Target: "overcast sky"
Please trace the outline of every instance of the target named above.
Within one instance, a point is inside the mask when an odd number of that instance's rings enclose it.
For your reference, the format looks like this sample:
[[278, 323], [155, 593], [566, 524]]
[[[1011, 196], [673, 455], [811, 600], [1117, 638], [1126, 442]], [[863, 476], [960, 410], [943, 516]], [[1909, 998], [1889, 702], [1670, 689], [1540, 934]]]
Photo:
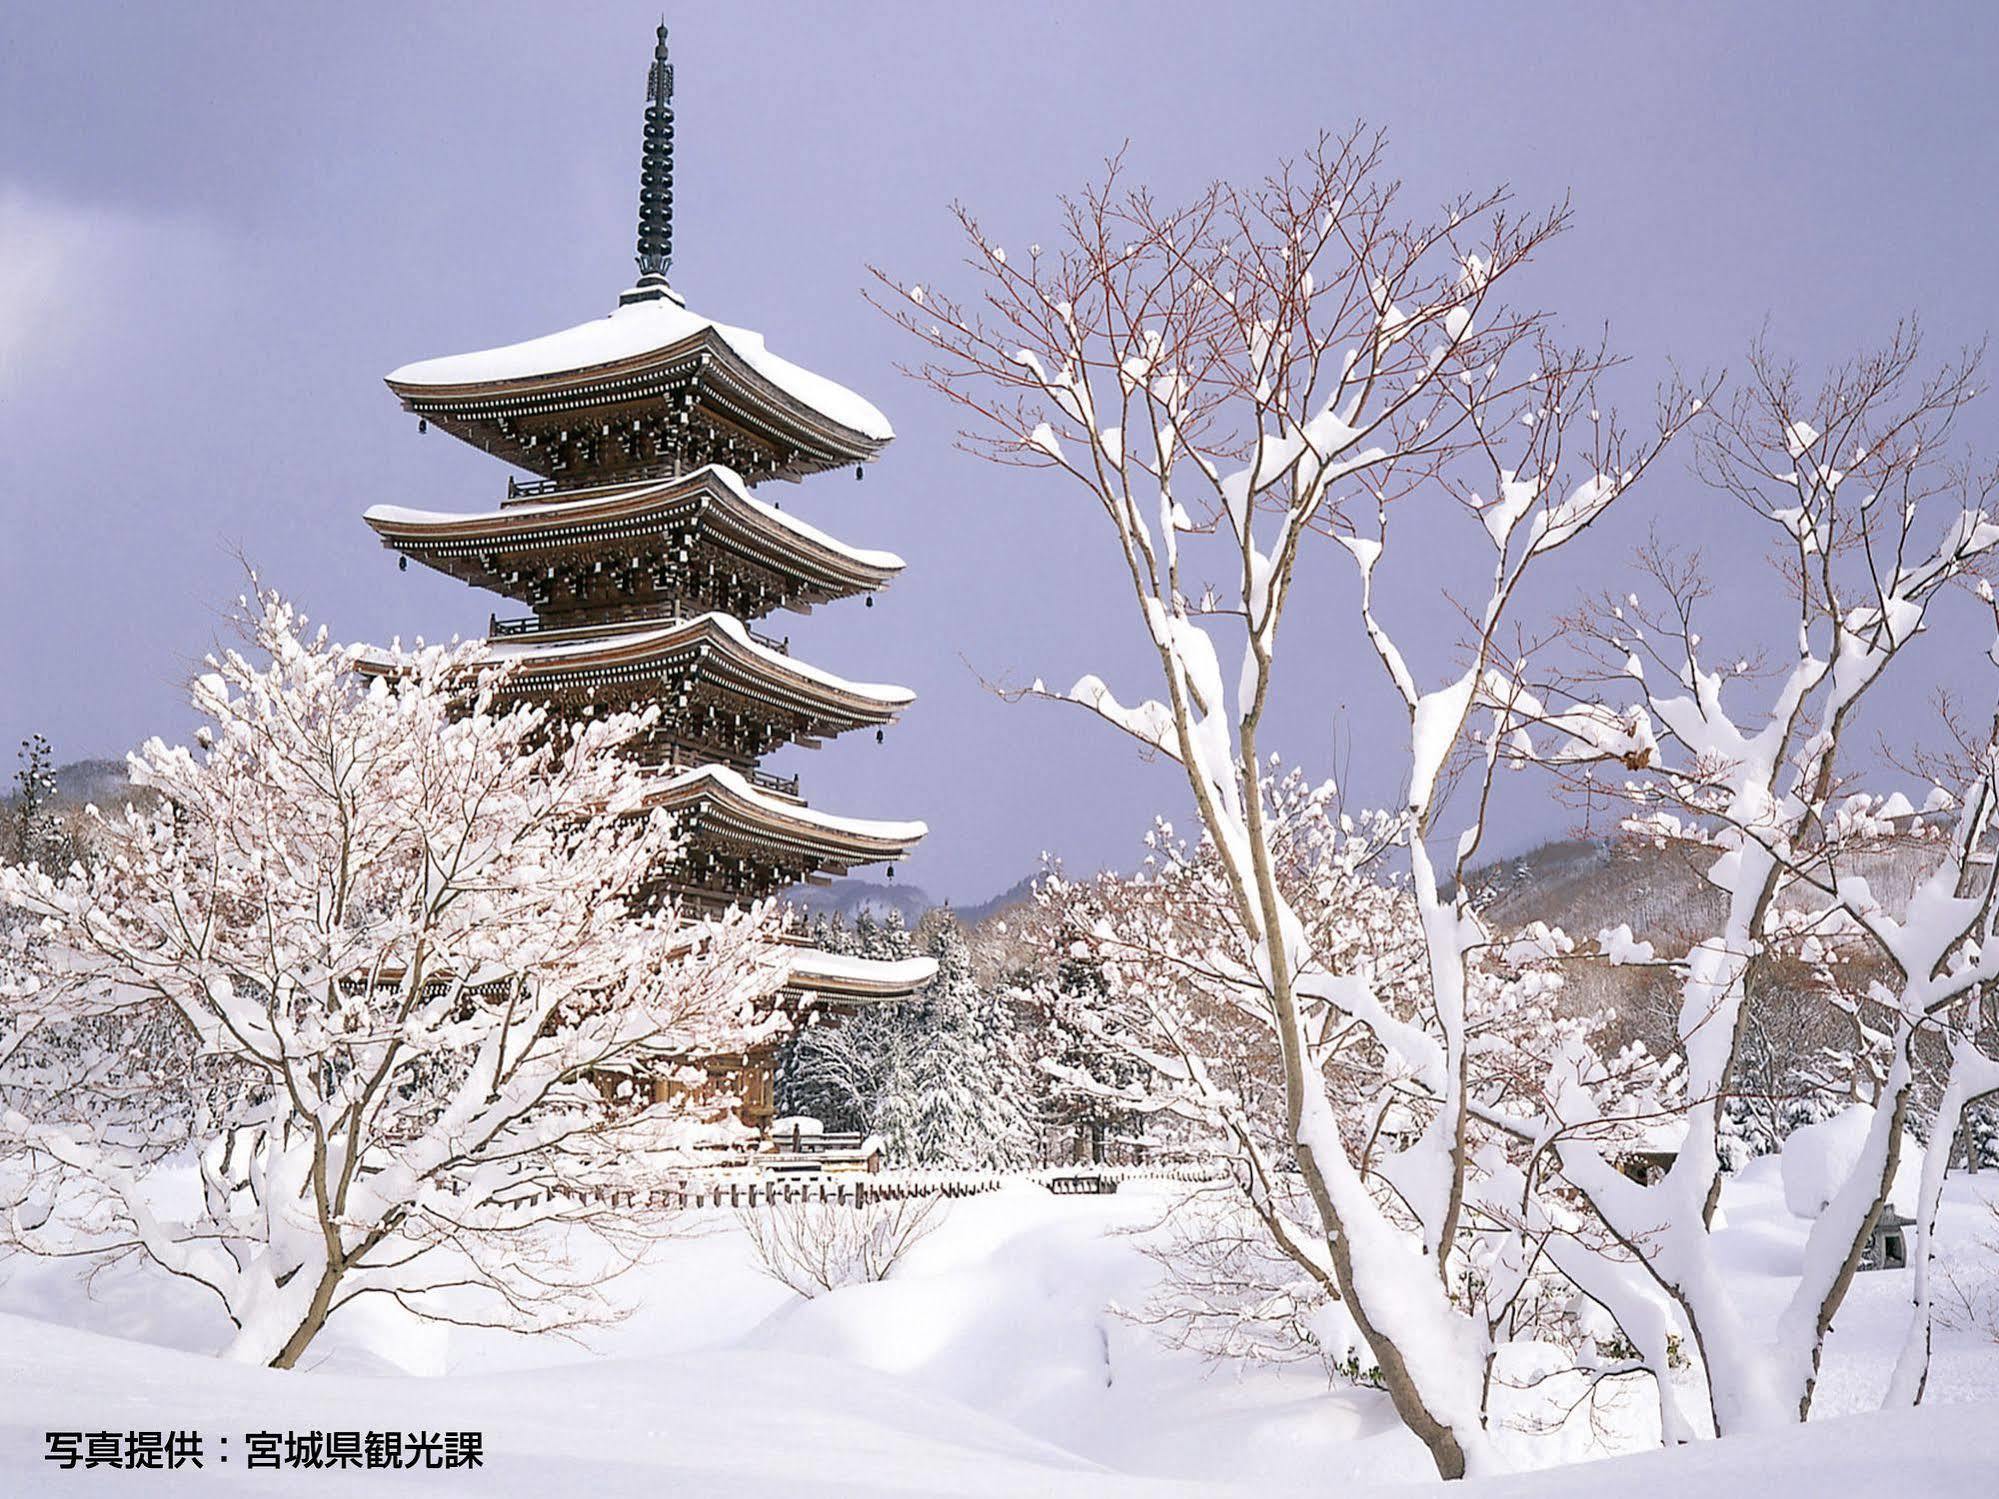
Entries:
[[[1573, 195], [1577, 228], [1519, 284], [1582, 336], [1608, 323], [1641, 403], [1671, 358], [1695, 369], [1733, 364], [1766, 319], [1775, 345], [1816, 366], [1884, 337], [1899, 314], [1921, 314], [1938, 354], [1996, 327], [1999, 6], [1730, 5], [954, 4], [932, 4], [685, 5], [668, 13], [679, 83], [675, 284], [703, 314], [763, 331], [774, 350], [863, 392], [889, 413], [900, 435], [862, 484], [833, 474], [781, 495], [787, 508], [855, 543], [901, 551], [909, 573], [869, 611], [856, 600], [787, 626], [801, 656], [852, 677], [909, 684], [921, 697], [883, 747], [863, 735], [779, 760], [828, 811], [928, 820], [932, 839], [898, 876], [965, 903], [991, 895], [1055, 851], [1080, 868], [1129, 863], [1152, 811], [1178, 805], [1174, 776], [1077, 711], [997, 702], [975, 674], [1068, 681], [1096, 669], [1128, 696], [1149, 689], [1104, 536], [1055, 480], [989, 467], [951, 448], [952, 413], [892, 367], [912, 352], [859, 295], [868, 262], [948, 287], [958, 253], [946, 205], [961, 197], [1005, 240], [1054, 239], [1054, 203], [1129, 137], [1132, 172], [1171, 197], [1215, 176], [1246, 179], [1360, 116], [1392, 133], [1392, 163], [1418, 205], [1505, 180], [1530, 205]], [[40, 729], [64, 759], [119, 753], [147, 734], [188, 732], [181, 683], [241, 585], [236, 550], [346, 639], [475, 632], [495, 600], [420, 569], [400, 574], [359, 518], [369, 503], [486, 509], [506, 470], [401, 414], [379, 377], [404, 361], [514, 341], [603, 314], [628, 282], [644, 77], [658, 5], [405, 4], [116, 6], [69, 2], [0, 9], [0, 744]], [[1397, 793], [1371, 735], [1375, 670], [1328, 614], [1293, 634], [1307, 691], [1279, 721], [1289, 759], [1343, 772], [1367, 800]], [[1552, 581], [1565, 590], [1614, 576], [1620, 548], [1651, 525], [1682, 541], [1712, 540], [1726, 608], [1748, 611], [1767, 586], [1752, 547], [1674, 464], [1625, 523]], [[1505, 816], [1509, 842], [1562, 832], [1568, 816], [1525, 787]], [[1427, 594], [1406, 627], [1440, 648], [1450, 633]]]

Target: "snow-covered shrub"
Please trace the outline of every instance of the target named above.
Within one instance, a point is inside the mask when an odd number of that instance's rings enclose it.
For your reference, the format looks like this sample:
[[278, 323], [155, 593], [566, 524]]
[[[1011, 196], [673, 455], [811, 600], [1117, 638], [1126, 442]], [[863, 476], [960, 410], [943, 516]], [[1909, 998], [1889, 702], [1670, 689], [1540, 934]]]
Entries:
[[837, 1202], [771, 1203], [736, 1213], [762, 1272], [806, 1298], [847, 1287], [887, 1279], [910, 1250], [930, 1234], [939, 1223], [942, 1199], [905, 1197], [853, 1206]]
[[1999, 1344], [1999, 1201], [1988, 1202], [1988, 1218], [1982, 1229], [1968, 1241], [1957, 1242], [1937, 1254], [1928, 1274], [1934, 1286], [1935, 1320], [1945, 1327], [1974, 1334]]
[[1725, 1101], [1717, 1148], [1724, 1170], [1733, 1173], [1760, 1157], [1778, 1154], [1796, 1131], [1832, 1119], [1842, 1110], [1847, 1100], [1828, 1090], [1808, 1089], [1780, 1099], [1732, 1097]]
[[[782, 1024], [766, 1002], [785, 976], [763, 912], [686, 922], [650, 894], [680, 851], [671, 821], [646, 803], [654, 778], [626, 752], [650, 716], [608, 715], [568, 729], [538, 706], [505, 707], [481, 645], [371, 653], [332, 643], [273, 594], [245, 603], [249, 650], [213, 658], [193, 689], [205, 723], [192, 750], [153, 740], [131, 757], [133, 780], [154, 797], [92, 827], [90, 860], [67, 871], [0, 867], [0, 897], [29, 921], [12, 929], [18, 974], [0, 990], [0, 1152], [12, 1193], [35, 1210], [6, 1217], [7, 1248], [83, 1261], [133, 1255], [212, 1294], [235, 1328], [228, 1356], [290, 1368], [332, 1314], [360, 1297], [385, 1296], [416, 1313], [537, 1331], [611, 1314], [603, 1285], [657, 1223], [631, 1206], [683, 1148], [739, 1131], [692, 1060], [760, 1045]], [[154, 1189], [176, 1172], [197, 1190], [169, 1196]]]
[[1161, 1269], [1160, 1278], [1143, 1305], [1126, 1313], [1134, 1320], [1154, 1327], [1166, 1346], [1192, 1349], [1212, 1359], [1283, 1363], [1318, 1358], [1331, 1370], [1355, 1351], [1348, 1339], [1328, 1348], [1321, 1338], [1322, 1311], [1334, 1298], [1330, 1287], [1283, 1253], [1234, 1185], [1201, 1187], [1178, 1199], [1142, 1247]]

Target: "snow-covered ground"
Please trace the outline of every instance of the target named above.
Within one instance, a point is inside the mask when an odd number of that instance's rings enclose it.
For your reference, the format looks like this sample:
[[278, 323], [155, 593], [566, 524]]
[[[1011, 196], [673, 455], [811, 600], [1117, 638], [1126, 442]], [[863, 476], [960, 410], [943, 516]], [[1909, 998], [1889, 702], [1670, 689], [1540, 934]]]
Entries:
[[[804, 1302], [758, 1274], [731, 1216], [716, 1213], [631, 1283], [635, 1314], [580, 1345], [464, 1329], [420, 1328], [379, 1313], [334, 1322], [299, 1374], [225, 1365], [206, 1355], [225, 1338], [217, 1317], [186, 1290], [117, 1270], [82, 1288], [70, 1267], [13, 1262], [0, 1272], [0, 1494], [70, 1494], [141, 1485], [149, 1492], [263, 1492], [273, 1479], [241, 1468], [243, 1433], [268, 1430], [480, 1430], [486, 1465], [476, 1471], [350, 1474], [285, 1471], [285, 1489], [337, 1493], [407, 1488], [502, 1495], [1025, 1495], [1312, 1494], [1429, 1483], [1427, 1460], [1373, 1391], [1332, 1386], [1311, 1366], [1244, 1370], [1168, 1349], [1114, 1308], [1140, 1306], [1155, 1268], [1137, 1242], [1175, 1187], [1130, 1183], [1116, 1197], [1056, 1197], [1025, 1183], [957, 1203], [890, 1280]], [[1999, 1345], [1972, 1331], [1940, 1331], [1930, 1406], [1917, 1413], [1835, 1420], [1876, 1403], [1906, 1316], [1907, 1272], [1860, 1276], [1830, 1344], [1818, 1422], [1808, 1431], [1521, 1475], [1472, 1486], [1479, 1495], [1683, 1495], [1704, 1481], [1830, 1499], [1915, 1488], [1933, 1496], [1981, 1492], [1999, 1469]], [[1774, 1160], [1732, 1178], [1724, 1203], [1728, 1265], [1759, 1302], [1775, 1307], [1800, 1259], [1804, 1224], [1789, 1213]], [[202, 1472], [59, 1471], [44, 1461], [44, 1431], [199, 1429], [211, 1458]], [[1975, 1179], [1953, 1179], [1944, 1230], [1960, 1246], [1996, 1229]], [[1589, 1452], [1586, 1421], [1542, 1447], [1548, 1462]]]

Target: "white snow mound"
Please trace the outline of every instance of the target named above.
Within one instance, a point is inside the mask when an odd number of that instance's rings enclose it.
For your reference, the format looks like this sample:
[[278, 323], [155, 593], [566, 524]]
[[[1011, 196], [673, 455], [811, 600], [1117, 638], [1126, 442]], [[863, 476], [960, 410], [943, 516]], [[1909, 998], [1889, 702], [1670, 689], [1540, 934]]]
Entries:
[[[1797, 1217], [1814, 1220], [1824, 1211], [1852, 1171], [1862, 1151], [1876, 1112], [1870, 1105], [1855, 1103], [1832, 1118], [1797, 1130], [1786, 1141], [1781, 1152], [1781, 1175], [1786, 1206]], [[1914, 1203], [1915, 1185], [1909, 1163], [1920, 1160], [1922, 1146], [1905, 1134], [1896, 1179], [1891, 1192], [1892, 1204], [1905, 1214]]]

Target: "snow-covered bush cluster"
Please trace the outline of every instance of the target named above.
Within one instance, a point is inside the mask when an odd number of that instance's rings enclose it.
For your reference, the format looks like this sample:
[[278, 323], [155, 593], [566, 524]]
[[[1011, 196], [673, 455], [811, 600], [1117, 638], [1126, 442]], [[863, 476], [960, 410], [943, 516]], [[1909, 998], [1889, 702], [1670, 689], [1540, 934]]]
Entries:
[[853, 1206], [824, 1201], [771, 1205], [740, 1210], [737, 1216], [759, 1266], [767, 1275], [807, 1299], [839, 1289], [887, 1279], [904, 1257], [936, 1227], [940, 1199], [905, 1197]]
[[0, 899], [11, 909], [0, 1017], [0, 1248], [85, 1260], [136, 1257], [211, 1294], [236, 1330], [229, 1356], [289, 1368], [341, 1307], [379, 1296], [419, 1313], [526, 1328], [562, 1328], [609, 1313], [603, 1282], [658, 1226], [641, 1209], [658, 1165], [733, 1129], [726, 1100], [672, 1085], [693, 1058], [755, 1046], [780, 1022], [766, 1001], [785, 977], [762, 912], [691, 922], [648, 895], [680, 849], [671, 821], [647, 805], [648, 776], [626, 750], [647, 718], [609, 715], [566, 729], [537, 706], [504, 706], [478, 646], [369, 654], [332, 643], [273, 594], [245, 602], [246, 648], [212, 659], [193, 687], [204, 725], [192, 749], [151, 741], [130, 759], [144, 802], [93, 821], [86, 857], [66, 867], [0, 866]]

